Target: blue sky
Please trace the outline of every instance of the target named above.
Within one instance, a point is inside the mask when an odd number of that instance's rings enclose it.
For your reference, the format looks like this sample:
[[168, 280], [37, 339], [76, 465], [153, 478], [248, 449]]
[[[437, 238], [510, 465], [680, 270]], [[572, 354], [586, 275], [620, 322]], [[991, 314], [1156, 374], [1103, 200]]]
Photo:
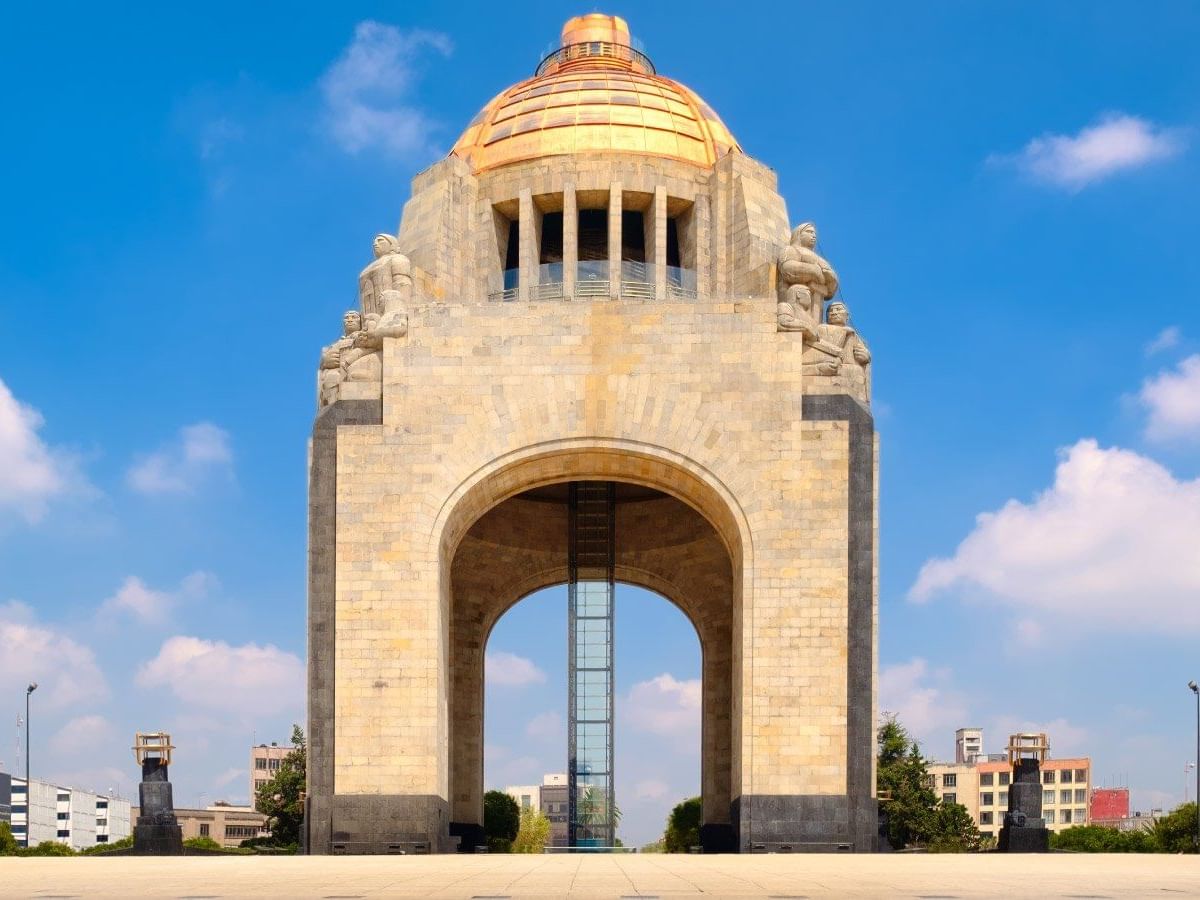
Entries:
[[[1198, 677], [1200, 570], [1200, 254], [1196, 254], [1200, 67], [1193, 49], [1200, 13], [1193, 3], [849, 3], [790, 8], [750, 3], [606, 6], [627, 19], [660, 70], [692, 86], [720, 113], [747, 152], [777, 169], [792, 221], [812, 219], [875, 358], [876, 414], [882, 438], [881, 668], [884, 707], [899, 712], [935, 757], [949, 754], [956, 725], [982, 725], [993, 752], [1011, 727], [1045, 725], [1057, 754], [1090, 753], [1098, 780], [1131, 785], [1138, 807], [1178, 802], [1195, 732], [1186, 680]], [[577, 6], [515, 2], [499, 17], [493, 4], [206, 5], [202, 8], [56, 6], [53, 14], [14, 8], [0, 37], [0, 76], [8, 86], [0, 158], [0, 635], [0, 757], [11, 770], [25, 682], [37, 678], [34, 771], [89, 788], [132, 784], [131, 732], [169, 727], [182, 748], [174, 774], [179, 802], [244, 797], [246, 747], [252, 739], [283, 741], [302, 710], [305, 597], [305, 461], [317, 350], [335, 334], [376, 231], [395, 230], [412, 175], [441, 156], [486, 99], [529, 73]], [[630, 590], [619, 598], [620, 793], [629, 841], [652, 839], [672, 802], [696, 789], [696, 636], [666, 601]], [[562, 617], [561, 591], [517, 606], [499, 625], [490, 647], [500, 666], [488, 689], [489, 781], [525, 783], [554, 768], [564, 699], [561, 647], [543, 637], [544, 614]], [[354, 48], [371, 51], [362, 66], [339, 65]]]

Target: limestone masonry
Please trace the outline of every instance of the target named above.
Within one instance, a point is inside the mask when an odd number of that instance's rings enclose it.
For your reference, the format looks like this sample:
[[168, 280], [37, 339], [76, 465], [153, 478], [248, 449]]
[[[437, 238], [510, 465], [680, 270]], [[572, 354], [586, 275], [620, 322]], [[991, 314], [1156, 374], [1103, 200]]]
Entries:
[[616, 579], [655, 590], [679, 605], [697, 627], [703, 654], [702, 786], [706, 849], [874, 850], [877, 824], [873, 737], [876, 685], [876, 443], [869, 403], [871, 353], [835, 296], [839, 277], [818, 253], [812, 224], [792, 229], [773, 171], [747, 156], [704, 102], [632, 49], [623, 20], [593, 14], [568, 21], [560, 48], [529, 78], [485, 105], [448, 157], [416, 177], [396, 235], [379, 235], [339, 337], [321, 352], [310, 466], [308, 843], [311, 853], [446, 851], [472, 846], [481, 830], [483, 785], [483, 656], [490, 627], [519, 598], [567, 578], [565, 482], [603, 480], [617, 482]]

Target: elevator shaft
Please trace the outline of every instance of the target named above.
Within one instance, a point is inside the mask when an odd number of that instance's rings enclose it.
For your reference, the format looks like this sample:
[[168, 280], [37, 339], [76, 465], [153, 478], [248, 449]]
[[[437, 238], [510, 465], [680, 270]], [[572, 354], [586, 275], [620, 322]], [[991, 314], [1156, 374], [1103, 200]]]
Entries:
[[588, 481], [569, 484], [568, 595], [568, 842], [570, 847], [612, 847], [615, 840], [613, 762], [614, 704], [614, 661], [615, 485], [611, 482]]

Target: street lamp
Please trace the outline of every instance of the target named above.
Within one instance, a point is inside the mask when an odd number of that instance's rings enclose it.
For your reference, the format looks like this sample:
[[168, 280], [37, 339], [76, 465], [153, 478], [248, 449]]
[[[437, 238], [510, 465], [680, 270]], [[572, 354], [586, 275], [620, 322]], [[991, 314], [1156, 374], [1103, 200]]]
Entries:
[[27, 686], [26, 701], [26, 715], [25, 719], [26, 741], [26, 771], [25, 776], [26, 787], [27, 809], [29, 800], [32, 796], [32, 788], [30, 780], [30, 696], [38, 687], [38, 683], [34, 682]]
[[[1200, 688], [1194, 680], [1188, 682], [1189, 689], [1196, 695], [1197, 718], [1197, 763], [1200, 764]], [[1200, 852], [1200, 765], [1196, 768], [1197, 774], [1197, 833], [1196, 837], [1197, 847], [1197, 851]]]

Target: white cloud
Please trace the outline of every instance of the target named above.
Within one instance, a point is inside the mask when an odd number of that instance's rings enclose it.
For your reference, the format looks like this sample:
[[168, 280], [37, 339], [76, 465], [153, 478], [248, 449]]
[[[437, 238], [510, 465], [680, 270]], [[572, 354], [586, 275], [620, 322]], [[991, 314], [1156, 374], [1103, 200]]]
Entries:
[[1047, 134], [1032, 140], [1016, 156], [992, 158], [1002, 162], [1011, 162], [1039, 180], [1065, 188], [1077, 190], [1125, 170], [1132, 169], [1172, 157], [1183, 150], [1183, 140], [1178, 133], [1158, 126], [1144, 119], [1126, 114], [1109, 114], [1074, 135]]
[[669, 674], [665, 673], [651, 679], [635, 684], [623, 702], [623, 711], [632, 726], [640, 730], [662, 735], [678, 735], [687, 738], [698, 737], [700, 725], [701, 695], [701, 679], [678, 680]]
[[547, 676], [530, 660], [512, 653], [502, 652], [487, 653], [485, 657], [485, 679], [494, 684], [506, 686], [523, 686], [536, 683], [543, 683]]
[[187, 636], [174, 636], [163, 643], [157, 656], [140, 667], [135, 681], [142, 688], [169, 687], [178, 699], [190, 705], [246, 715], [267, 715], [301, 708], [305, 686], [305, 666], [299, 658], [272, 645], [261, 646], [251, 643], [238, 646]]
[[1085, 438], [1061, 455], [1053, 485], [1028, 504], [1012, 499], [997, 511], [978, 515], [975, 528], [960, 544], [952, 557], [926, 561], [909, 596], [919, 603], [951, 589], [977, 593], [1004, 603], [1009, 609], [1026, 607], [1040, 615], [1070, 616], [1076, 624], [1106, 625], [1120, 629], [1176, 634], [1200, 628], [1200, 552], [1200, 480], [1178, 481], [1160, 464], [1129, 450], [1099, 447], [1095, 441]]
[[404, 102], [419, 74], [417, 61], [422, 51], [431, 49], [446, 57], [452, 50], [450, 39], [445, 34], [417, 29], [407, 30], [369, 20], [357, 24], [353, 41], [322, 76], [320, 86], [325, 103], [326, 117], [335, 141], [347, 152], [356, 153], [369, 148], [377, 148], [392, 156], [403, 156], [426, 151], [433, 124], [424, 112]]
[[1143, 383], [1137, 398], [1149, 414], [1145, 431], [1147, 438], [1154, 441], [1165, 441], [1200, 437], [1200, 354], [1194, 354], [1181, 361], [1175, 370], [1162, 372]]
[[0, 696], [20, 697], [32, 681], [39, 684], [35, 702], [57, 708], [105, 699], [108, 695], [108, 686], [91, 649], [81, 644], [50, 626], [37, 623], [29, 607], [16, 601], [0, 606], [0, 692]]
[[203, 422], [181, 428], [177, 441], [153, 453], [142, 456], [126, 472], [126, 483], [136, 491], [146, 494], [192, 493], [212, 472], [229, 469], [233, 458], [228, 432], [211, 423]]
[[151, 589], [137, 576], [128, 576], [114, 595], [104, 600], [97, 613], [102, 620], [127, 616], [143, 624], [158, 625], [166, 622], [172, 609], [183, 599], [201, 597], [218, 582], [214, 575], [201, 571], [190, 573], [182, 580], [178, 589], [172, 592]]
[[44, 514], [47, 500], [70, 491], [73, 484], [82, 480], [75, 460], [70, 454], [50, 448], [36, 434], [44, 423], [42, 416], [34, 409], [19, 402], [0, 378], [0, 511], [7, 507], [17, 510], [28, 521], [36, 521]]
[[968, 712], [964, 699], [948, 685], [952, 684], [948, 670], [931, 670], [924, 658], [913, 658], [909, 662], [884, 666], [880, 673], [879, 697], [880, 709], [892, 715], [926, 748], [944, 743], [945, 736], [966, 723]]
[[526, 726], [526, 734], [531, 737], [543, 740], [548, 743], [564, 744], [566, 735], [565, 724], [562, 718], [557, 712], [549, 711], [540, 714], [532, 718]]
[[89, 748], [94, 749], [99, 745], [110, 741], [115, 735], [115, 727], [102, 715], [86, 715], [71, 719], [62, 726], [50, 740], [50, 750], [63, 757], [76, 758], [87, 755]]
[[216, 775], [212, 780], [212, 784], [217, 787], [224, 787], [236, 781], [240, 778], [244, 779], [248, 777], [247, 769], [243, 767], [231, 767]]
[[1160, 331], [1145, 347], [1146, 354], [1151, 355], [1171, 349], [1178, 345], [1182, 337], [1181, 330], [1176, 326], [1168, 326]]

